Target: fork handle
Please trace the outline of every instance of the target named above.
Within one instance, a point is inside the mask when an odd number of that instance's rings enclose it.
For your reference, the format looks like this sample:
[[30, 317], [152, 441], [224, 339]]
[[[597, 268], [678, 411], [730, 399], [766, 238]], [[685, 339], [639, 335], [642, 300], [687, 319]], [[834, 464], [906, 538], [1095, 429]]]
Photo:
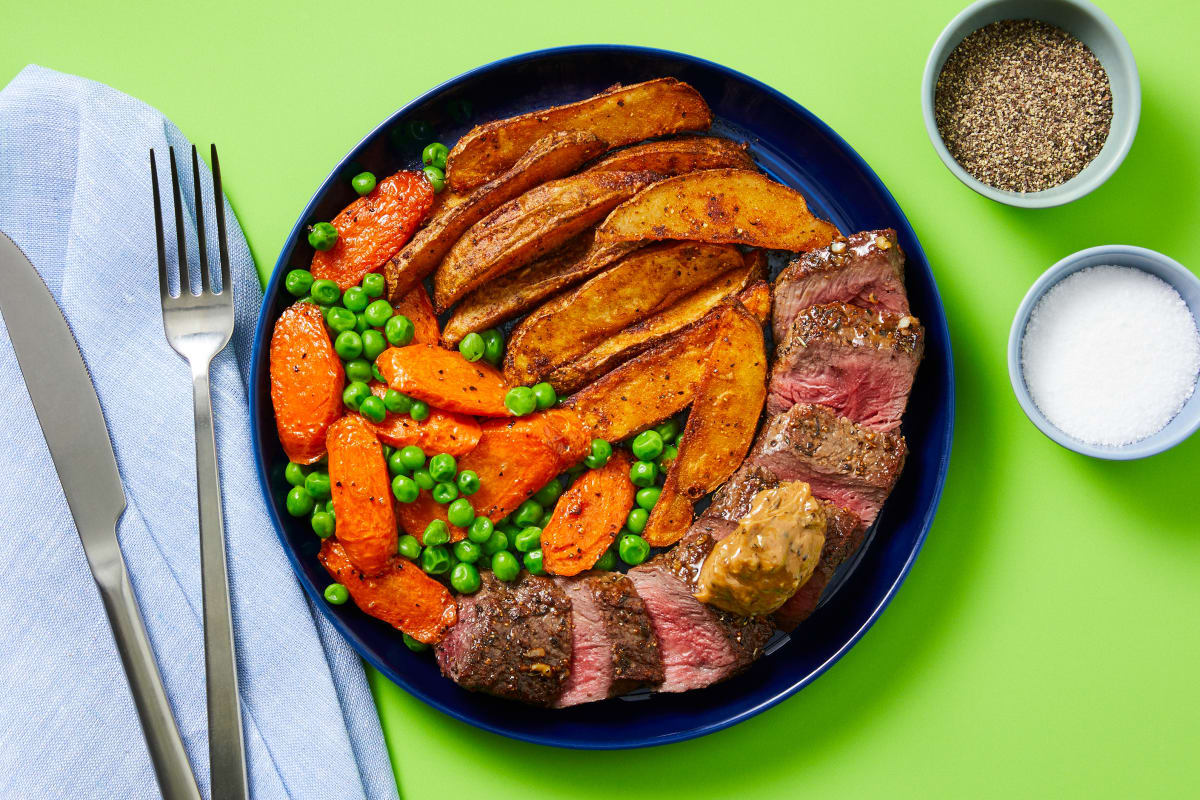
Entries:
[[226, 559], [222, 509], [213, 420], [208, 364], [193, 363], [193, 384], [200, 544], [211, 787], [213, 800], [243, 800], [248, 797], [246, 770]]

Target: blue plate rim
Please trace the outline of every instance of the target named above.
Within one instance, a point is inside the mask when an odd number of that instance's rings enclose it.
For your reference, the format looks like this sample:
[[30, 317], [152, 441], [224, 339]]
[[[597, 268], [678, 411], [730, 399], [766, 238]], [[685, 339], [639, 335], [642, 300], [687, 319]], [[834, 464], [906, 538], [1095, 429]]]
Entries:
[[[924, 546], [943, 493], [951, 455], [956, 409], [955, 374], [950, 336], [945, 338], [943, 355], [946, 360], [946, 428], [931, 501], [921, 523], [921, 531], [905, 563], [873, 611], [845, 643], [817, 667], [785, 689], [720, 720], [662, 736], [635, 738], [620, 742], [593, 740], [567, 741], [506, 729], [463, 713], [420, 692], [391, 667], [369, 655], [370, 649], [329, 609], [319, 590], [301, 577], [303, 573], [298, 556], [285, 537], [277, 505], [273, 501], [268, 474], [259, 442], [258, 413], [266, 399], [254, 379], [249, 382], [251, 437], [259, 486], [276, 534], [298, 580], [314, 606], [371, 666], [410, 694], [452, 718], [500, 736], [546, 746], [591, 750], [620, 750], [669, 744], [696, 738], [736, 725], [782, 702], [824, 674], [860, 640], [892, 601]], [[747, 84], [791, 108], [842, 149], [870, 181], [891, 211], [911, 229], [920, 259], [929, 262], [907, 216], [877, 174], [845, 139], [800, 103], [754, 77], [707, 59], [667, 49], [617, 44], [580, 44], [533, 50], [485, 63], [440, 83], [397, 109], [356, 143], [317, 188], [286, 238], [268, 281], [254, 332], [250, 376], [258, 375], [266, 348], [262, 347], [269, 309], [266, 298], [274, 296], [283, 277], [288, 243], [296, 237], [326, 191], [366, 145], [391, 126], [396, 119], [455, 84], [500, 67], [551, 56], [590, 52], [629, 52], [666, 57], [706, 67]], [[928, 274], [939, 301], [933, 309], [942, 328], [949, 330], [935, 275]]]

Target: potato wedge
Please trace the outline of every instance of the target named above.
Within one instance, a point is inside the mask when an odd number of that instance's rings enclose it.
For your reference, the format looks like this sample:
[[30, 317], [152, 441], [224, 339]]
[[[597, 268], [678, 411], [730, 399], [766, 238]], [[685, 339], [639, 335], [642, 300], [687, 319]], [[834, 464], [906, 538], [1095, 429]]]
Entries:
[[661, 177], [651, 172], [604, 172], [579, 174], [543, 184], [504, 204], [473, 226], [453, 246], [434, 274], [434, 303], [439, 312], [447, 309], [460, 298], [487, 281], [531, 262], [591, 227], [617, 206]]
[[718, 332], [707, 358], [692, 409], [678, 443], [678, 454], [669, 467], [663, 488], [642, 535], [653, 546], [666, 546], [677, 542], [689, 528], [693, 517], [692, 504], [724, 482], [741, 464], [752, 443], [766, 397], [767, 356], [761, 321], [737, 302], [721, 307]]
[[712, 115], [703, 98], [689, 85], [672, 78], [661, 78], [629, 86], [616, 86], [591, 98], [477, 126], [462, 137], [449, 153], [446, 172], [448, 184], [453, 191], [461, 192], [486, 182], [509, 168], [541, 137], [557, 131], [589, 131], [615, 148], [646, 139], [684, 131], [703, 131], [711, 127]]
[[623, 362], [654, 345], [658, 341], [698, 320], [724, 300], [734, 296], [753, 283], [766, 287], [764, 263], [748, 254], [743, 263], [697, 289], [669, 307], [659, 312], [599, 341], [572, 361], [554, 369], [545, 378], [561, 396], [571, 393]]
[[537, 140], [509, 170], [466, 195], [441, 205], [437, 214], [384, 266], [389, 298], [395, 300], [410, 290], [434, 270], [457, 240], [474, 224], [500, 206], [538, 185], [567, 175], [589, 159], [605, 150], [606, 144], [588, 131], [559, 131]]
[[482, 331], [516, 316], [540, 301], [591, 276], [643, 245], [633, 242], [595, 243], [593, 229], [578, 235], [554, 251], [524, 266], [488, 282], [463, 298], [455, 307], [442, 335], [442, 343], [453, 348], [468, 333]]
[[597, 233], [597, 241], [626, 241], [671, 239], [741, 244], [773, 249], [804, 251], [827, 245], [838, 232], [835, 226], [811, 215], [801, 194], [753, 170], [717, 169], [689, 173], [662, 181], [616, 208], [600, 226]]
[[649, 170], [668, 176], [673, 176], [695, 171], [721, 168], [754, 169], [754, 163], [745, 145], [726, 138], [706, 136], [686, 136], [678, 138], [648, 142], [623, 149], [604, 157], [587, 171], [626, 171]]
[[742, 268], [743, 258], [734, 246], [679, 242], [668, 242], [638, 250], [580, 286], [549, 301], [522, 320], [510, 335], [503, 369], [507, 381], [513, 386], [537, 383], [554, 370], [605, 344], [609, 337], [630, 325], [656, 315], [735, 268]]

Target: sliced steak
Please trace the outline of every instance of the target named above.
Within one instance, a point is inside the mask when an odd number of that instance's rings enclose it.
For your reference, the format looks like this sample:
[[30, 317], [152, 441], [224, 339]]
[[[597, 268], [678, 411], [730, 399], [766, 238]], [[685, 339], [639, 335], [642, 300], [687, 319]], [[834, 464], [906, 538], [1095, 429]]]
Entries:
[[642, 600], [627, 577], [614, 572], [589, 572], [573, 578], [555, 578], [571, 601], [573, 627], [570, 672], [556, 705], [562, 707], [600, 700], [625, 693], [642, 686], [658, 684], [664, 675], [659, 646]]
[[826, 501], [825, 508], [827, 519], [826, 537], [817, 566], [812, 575], [771, 617], [777, 627], [786, 632], [791, 632], [815, 610], [829, 581], [840, 565], [857, 551], [862, 542], [867, 528], [853, 512]]
[[777, 343], [784, 340], [796, 316], [808, 306], [838, 301], [899, 314], [906, 314], [909, 308], [904, 282], [904, 255], [897, 242], [894, 229], [857, 232], [846, 239], [840, 238], [827, 247], [803, 254], [782, 271], [776, 280], [774, 294], [773, 331]]
[[904, 437], [896, 433], [875, 431], [861, 426], [822, 405], [799, 404], [770, 419], [761, 432], [747, 459], [748, 463], [765, 469], [779, 480], [798, 480], [808, 482], [815, 495], [853, 512], [869, 527], [902, 471], [907, 451]]
[[565, 593], [552, 579], [523, 573], [517, 581], [507, 583], [497, 580], [491, 572], [484, 572], [480, 590], [474, 594], [457, 596], [458, 622], [436, 647], [436, 656], [443, 673], [465, 688], [543, 706], [550, 706], [558, 699], [569, 672], [572, 639], [571, 606]]
[[768, 413], [777, 414], [798, 403], [817, 403], [828, 406], [854, 421], [877, 430], [888, 431], [898, 426], [907, 403], [913, 380], [923, 354], [924, 340], [922, 328], [914, 316], [873, 310], [838, 302], [804, 308], [796, 318], [785, 340], [779, 345], [770, 379], [767, 406]]

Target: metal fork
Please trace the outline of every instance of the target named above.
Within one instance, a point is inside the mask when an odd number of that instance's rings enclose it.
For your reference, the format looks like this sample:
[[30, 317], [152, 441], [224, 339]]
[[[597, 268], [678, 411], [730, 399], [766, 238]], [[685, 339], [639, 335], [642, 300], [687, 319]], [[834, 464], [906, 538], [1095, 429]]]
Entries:
[[182, 201], [173, 147], [169, 150], [179, 262], [179, 295], [173, 296], [169, 291], [163, 224], [154, 151], [150, 155], [154, 200], [161, 304], [166, 338], [174, 350], [189, 362], [192, 372], [200, 539], [211, 788], [213, 800], [247, 798], [247, 783], [226, 560], [222, 511], [212, 409], [209, 372], [212, 359], [228, 344], [234, 327], [234, 309], [220, 171], [216, 147], [212, 144], [211, 157], [221, 270], [221, 292], [213, 292], [207, 253], [201, 186], [197, 150], [191, 146], [201, 283], [202, 289], [199, 295], [191, 293]]

